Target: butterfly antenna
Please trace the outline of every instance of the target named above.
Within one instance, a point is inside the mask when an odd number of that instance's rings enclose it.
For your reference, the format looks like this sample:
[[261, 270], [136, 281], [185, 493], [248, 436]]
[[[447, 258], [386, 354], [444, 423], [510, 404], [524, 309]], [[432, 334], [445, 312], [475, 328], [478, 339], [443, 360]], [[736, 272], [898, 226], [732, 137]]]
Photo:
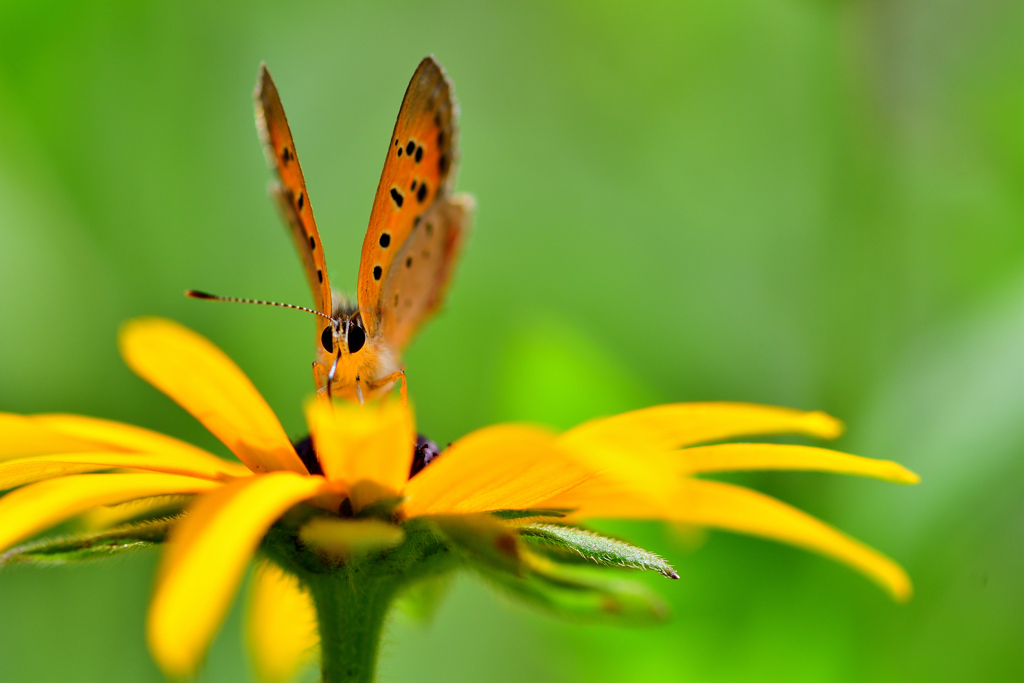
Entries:
[[195, 290], [185, 290], [185, 296], [198, 299], [263, 305], [273, 306], [305, 311], [324, 318], [333, 323], [334, 319], [319, 311], [309, 308], [291, 304], [253, 299], [222, 296], [207, 293]]

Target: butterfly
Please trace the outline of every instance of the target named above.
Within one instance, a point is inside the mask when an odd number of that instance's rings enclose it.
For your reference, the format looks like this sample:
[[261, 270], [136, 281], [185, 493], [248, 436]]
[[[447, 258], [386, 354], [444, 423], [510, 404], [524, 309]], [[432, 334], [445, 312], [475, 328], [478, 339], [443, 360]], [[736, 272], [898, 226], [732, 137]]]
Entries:
[[[278, 91], [265, 65], [261, 65], [255, 94], [257, 127], [270, 165], [278, 178], [269, 187], [297, 247], [313, 296], [318, 322], [313, 372], [318, 394], [364, 401], [389, 392], [400, 379], [403, 395], [406, 389], [400, 356], [414, 334], [441, 306], [458, 255], [470, 227], [475, 202], [468, 194], [452, 194], [457, 156], [456, 104], [452, 86], [438, 62], [431, 55], [421, 60], [407, 88], [389, 144], [361, 251], [355, 302], [331, 289], [324, 253], [294, 143]], [[190, 292], [199, 298], [234, 299]]]

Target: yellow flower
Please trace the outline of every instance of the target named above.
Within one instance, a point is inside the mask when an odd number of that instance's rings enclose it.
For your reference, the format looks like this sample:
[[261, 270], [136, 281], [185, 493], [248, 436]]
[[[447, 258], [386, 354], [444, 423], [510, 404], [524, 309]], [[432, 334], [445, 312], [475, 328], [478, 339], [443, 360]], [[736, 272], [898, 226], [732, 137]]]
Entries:
[[[561, 525], [595, 517], [669, 520], [760, 535], [807, 548], [845, 562], [879, 583], [898, 600], [908, 599], [912, 586], [901, 568], [886, 557], [792, 507], [752, 490], [692, 476], [709, 472], [758, 469], [819, 470], [913, 483], [918, 477], [899, 465], [811, 447], [771, 444], [694, 445], [754, 435], [793, 433], [832, 439], [841, 431], [840, 423], [824, 414], [745, 404], [701, 403], [659, 406], [587, 423], [560, 435], [529, 425], [497, 425], [478, 430], [458, 440], [410, 479], [416, 436], [411, 411], [398, 401], [363, 407], [312, 401], [305, 412], [317, 460], [308, 469], [270, 408], [238, 367], [208, 340], [168, 320], [144, 319], [127, 324], [121, 332], [121, 352], [131, 368], [195, 416], [245, 464], [230, 463], [184, 442], [132, 426], [72, 415], [0, 416], [0, 489], [15, 489], [0, 499], [0, 551], [73, 517], [129, 501], [191, 495], [188, 511], [174, 526], [159, 568], [147, 624], [149, 645], [158, 663], [172, 677], [194, 672], [225, 614], [252, 557], [276, 522], [294, 515], [298, 539], [330, 563], [343, 564], [348, 556], [399, 545], [417, 519], [436, 520], [454, 539], [462, 534], [493, 540], [501, 563], [502, 529], [523, 529], [523, 516], [543, 517], [547, 510], [566, 510]], [[296, 578], [271, 564], [260, 565], [250, 606], [249, 640], [262, 671], [271, 679], [285, 679], [313, 645], [315, 612]], [[531, 567], [543, 571], [545, 559], [523, 551]], [[526, 511], [506, 521], [484, 513]], [[521, 552], [512, 548], [505, 559], [517, 562]]]

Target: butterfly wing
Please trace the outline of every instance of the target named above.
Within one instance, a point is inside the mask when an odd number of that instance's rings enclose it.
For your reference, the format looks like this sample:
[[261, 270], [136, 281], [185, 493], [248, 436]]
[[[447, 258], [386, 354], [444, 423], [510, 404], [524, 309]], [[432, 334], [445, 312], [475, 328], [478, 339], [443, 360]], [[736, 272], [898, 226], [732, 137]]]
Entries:
[[[382, 336], [389, 347], [401, 349], [416, 329], [438, 306], [466, 227], [471, 204], [449, 196], [456, 145], [455, 122], [457, 111], [451, 85], [439, 64], [428, 56], [419, 65], [411, 80], [401, 106], [372, 208], [369, 225], [363, 244], [358, 279], [357, 300], [368, 335], [372, 337]], [[430, 255], [426, 258], [420, 258], [425, 251]], [[394, 304], [396, 294], [400, 305]]]
[[[332, 314], [331, 291], [321, 241], [316, 226], [294, 143], [276, 87], [265, 65], [261, 65], [255, 94], [257, 127], [263, 144], [269, 165], [277, 171], [278, 182], [271, 185], [270, 191], [287, 223], [303, 263], [313, 296], [315, 308], [328, 317]], [[318, 334], [330, 323], [318, 317]]]
[[409, 342], [416, 331], [441, 305], [456, 260], [465, 236], [469, 231], [474, 202], [468, 194], [439, 198], [423, 216], [399, 251], [387, 276], [383, 288], [381, 321], [383, 338], [394, 348], [400, 350]]

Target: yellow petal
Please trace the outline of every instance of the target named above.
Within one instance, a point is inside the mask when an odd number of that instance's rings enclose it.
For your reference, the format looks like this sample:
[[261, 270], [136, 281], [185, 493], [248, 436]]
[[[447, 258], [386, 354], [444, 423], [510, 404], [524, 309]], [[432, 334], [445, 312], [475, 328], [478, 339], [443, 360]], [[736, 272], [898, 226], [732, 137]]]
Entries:
[[301, 667], [316, 657], [319, 642], [315, 609], [310, 596], [301, 586], [295, 576], [284, 571], [272, 563], [265, 561], [258, 564], [254, 574], [249, 597], [246, 622], [248, 649], [259, 678], [267, 683], [283, 683], [292, 679]]
[[724, 444], [683, 449], [674, 453], [678, 458], [678, 474], [687, 474], [747, 470], [807, 470], [866, 476], [904, 484], [916, 484], [920, 480], [918, 476], [895, 462], [861, 457], [821, 448], [792, 445], [751, 443], [747, 444]]
[[189, 502], [190, 496], [184, 495], [165, 495], [134, 500], [116, 505], [96, 507], [84, 513], [77, 521], [86, 531], [101, 531], [124, 523], [146, 518], [166, 517], [179, 513]]
[[237, 480], [197, 500], [174, 530], [162, 558], [147, 623], [148, 643], [156, 661], [169, 676], [179, 678], [193, 673], [227, 610], [244, 570], [266, 531], [288, 508], [318, 493], [327, 482], [320, 476], [303, 476], [289, 472], [276, 472]]
[[147, 318], [129, 322], [120, 331], [120, 344], [122, 356], [131, 369], [170, 397], [201, 422], [254, 472], [285, 470], [302, 473], [306, 471], [277, 418], [247, 377], [224, 353], [203, 337], [172, 321], [156, 318]]
[[58, 452], [77, 452], [95, 450], [110, 450], [101, 445], [75, 438], [47, 428], [42, 424], [30, 417], [0, 412], [0, 460]]
[[373, 482], [383, 488], [365, 500], [352, 502], [356, 510], [380, 497], [397, 496], [408, 479], [415, 441], [415, 432], [412, 415], [408, 408], [398, 401], [385, 401], [377, 405], [336, 404], [325, 400], [313, 400], [306, 406], [307, 420], [317, 455], [325, 475], [329, 480], [347, 483], [350, 490], [360, 481]]
[[655, 497], [636, 496], [633, 491], [614, 478], [599, 477], [547, 502], [545, 506], [574, 508], [574, 518], [624, 518], [666, 520], [757, 535], [788, 543], [818, 552], [850, 565], [882, 586], [898, 601], [908, 600], [913, 590], [909, 578], [900, 566], [885, 556], [799, 510], [768, 496], [749, 489], [719, 482], [684, 478], [679, 481], [673, 505], [665, 506]]
[[566, 441], [620, 446], [625, 449], [636, 451], [664, 451], [704, 442], [757, 435], [794, 433], [826, 438], [836, 438], [843, 430], [839, 421], [821, 412], [806, 412], [783, 408], [753, 404], [708, 402], [660, 405], [587, 422], [563, 434], [562, 438]]
[[[180, 458], [222, 470], [236, 476], [246, 476], [251, 472], [239, 463], [225, 460], [191, 444], [157, 432], [128, 424], [77, 415], [61, 414], [40, 414], [28, 418], [45, 428], [99, 446], [87, 450], [117, 450], [133, 452], [172, 454]], [[48, 453], [74, 452], [80, 449], [52, 449]]]
[[216, 482], [171, 474], [80, 474], [35, 483], [13, 491], [0, 498], [0, 551], [18, 542], [96, 506], [113, 504], [150, 496], [203, 492], [223, 486]]
[[404, 510], [408, 516], [435, 514], [484, 512], [493, 510], [529, 508], [582, 482], [592, 475], [592, 471], [584, 467], [575, 456], [559, 446], [555, 436], [543, 429], [520, 425], [497, 425], [473, 432], [452, 445], [427, 467], [410, 480], [406, 486]]
[[[218, 480], [229, 476], [237, 470], [224, 461], [214, 458], [207, 460], [185, 458], [175, 455], [94, 451], [93, 452], [46, 455], [15, 459], [0, 463], [0, 490], [10, 489], [37, 481], [83, 472], [119, 468], [127, 468], [183, 475], [205, 479]], [[246, 469], [246, 476], [253, 476]]]
[[404, 533], [401, 527], [382, 521], [370, 519], [362, 520], [341, 519], [332, 517], [316, 517], [301, 528], [299, 536], [302, 542], [337, 560], [343, 560], [347, 558], [399, 545], [404, 539]]

